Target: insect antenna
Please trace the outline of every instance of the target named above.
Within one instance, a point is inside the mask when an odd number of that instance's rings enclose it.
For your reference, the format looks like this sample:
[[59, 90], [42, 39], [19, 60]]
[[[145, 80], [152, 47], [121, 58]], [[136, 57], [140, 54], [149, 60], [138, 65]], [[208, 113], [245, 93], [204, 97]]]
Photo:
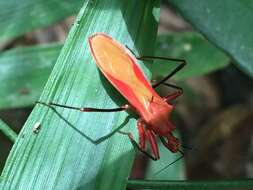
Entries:
[[182, 148], [190, 150], [194, 150], [196, 149], [188, 146], [182, 145], [181, 146]]
[[177, 162], [183, 158], [184, 158], [185, 154], [182, 150], [178, 150], [181, 154], [181, 156], [172, 162], [168, 164], [168, 165], [154, 173], [153, 176], [154, 176], [160, 173], [166, 169], [173, 164]]
[[198, 151], [200, 149], [198, 148], [185, 145], [180, 145], [183, 149], [187, 149], [189, 152], [189, 150], [194, 151]]

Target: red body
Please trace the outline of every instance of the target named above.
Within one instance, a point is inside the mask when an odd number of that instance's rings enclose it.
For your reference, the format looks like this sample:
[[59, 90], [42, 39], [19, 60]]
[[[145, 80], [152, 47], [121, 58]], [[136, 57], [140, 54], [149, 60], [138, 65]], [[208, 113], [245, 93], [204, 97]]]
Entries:
[[171, 152], [178, 152], [180, 144], [177, 138], [173, 136], [172, 132], [175, 127], [170, 120], [170, 115], [174, 105], [169, 104], [169, 101], [175, 96], [168, 96], [165, 98], [161, 98], [154, 90], [137, 64], [137, 60], [127, 48], [105, 34], [99, 33], [89, 37], [89, 43], [92, 54], [98, 67], [105, 76], [118, 91], [127, 99], [131, 106], [140, 116], [137, 125], [139, 133], [139, 140], [140, 148], [144, 150], [146, 141], [147, 139], [150, 143], [152, 151], [156, 159], [159, 159], [159, 153], [156, 141], [156, 135], [164, 137], [168, 140], [165, 145]]

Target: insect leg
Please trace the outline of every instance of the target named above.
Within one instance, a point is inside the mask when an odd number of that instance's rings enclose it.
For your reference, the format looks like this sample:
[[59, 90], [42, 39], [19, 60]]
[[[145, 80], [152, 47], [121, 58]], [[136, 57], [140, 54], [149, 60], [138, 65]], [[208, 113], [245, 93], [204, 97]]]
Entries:
[[168, 148], [169, 147], [167, 142], [166, 141], [163, 136], [159, 136], [160, 139], [163, 145]]
[[[151, 159], [155, 161], [159, 159], [159, 154], [157, 145], [155, 139], [154, 134], [148, 133], [150, 132], [145, 131], [144, 127], [144, 123], [139, 120], [138, 121], [137, 125], [139, 134], [139, 140], [140, 140], [139, 144], [135, 141], [133, 136], [132, 133], [128, 132], [125, 132], [119, 131], [119, 133], [123, 134], [128, 136], [133, 146], [145, 155]], [[154, 156], [149, 153], [145, 150], [145, 145], [146, 137], [147, 137], [151, 145], [152, 151], [154, 152]], [[157, 151], [154, 151], [155, 150]]]
[[104, 109], [99, 108], [85, 107], [76, 107], [65, 105], [60, 104], [51, 102], [47, 103], [39, 101], [36, 101], [36, 103], [37, 103], [48, 106], [53, 106], [62, 107], [64, 108], [77, 110], [83, 112], [114, 112], [123, 111], [130, 108], [130, 105], [127, 104], [122, 106], [118, 108]]
[[171, 100], [175, 99], [183, 94], [183, 88], [177, 86], [173, 84], [167, 83], [161, 83], [164, 85], [168, 87], [170, 87], [178, 90], [168, 95], [163, 98], [167, 103], [170, 103]]
[[167, 165], [163, 168], [153, 174], [154, 176], [167, 169], [168, 167], [177, 162], [183, 158], [184, 158], [185, 155], [183, 151], [179, 150], [179, 151], [181, 155], [181, 156], [176, 159]]
[[126, 45], [125, 47], [137, 58], [135, 59], [142, 60], [158, 60], [171, 61], [175, 62], [179, 64], [174, 70], [162, 79], [151, 86], [154, 88], [155, 88], [163, 84], [165, 85], [173, 88], [182, 90], [182, 88], [175, 85], [170, 84], [166, 83], [163, 83], [179, 71], [187, 64], [186, 60], [182, 59], [171, 58], [159, 56], [145, 56], [147, 55], [142, 56], [138, 56], [134, 53], [132, 49], [131, 49]]
[[148, 140], [149, 140], [151, 147], [151, 149], [153, 153], [155, 156], [155, 157], [157, 161], [160, 157], [158, 147], [156, 140], [156, 138], [154, 132], [150, 130], [147, 130], [146, 132]]
[[173, 100], [180, 96], [181, 94], [182, 96], [182, 91], [176, 91], [164, 97], [163, 100], [168, 103], [171, 103], [171, 100]]
[[[139, 57], [135, 57], [139, 60], [146, 60], [153, 59], [169, 61], [173, 61], [179, 64], [175, 69], [162, 79], [155, 84], [151, 86], [154, 88], [155, 88], [162, 84], [167, 80], [170, 78], [179, 71], [187, 64], [186, 60], [182, 59], [169, 58], [165, 57], [157, 56], [141, 56]], [[175, 88], [175, 85], [171, 85], [169, 86], [174, 86]]]
[[139, 136], [139, 144], [141, 149], [144, 150], [145, 150], [146, 140], [146, 135], [143, 123], [138, 120], [137, 125]]
[[[130, 49], [126, 44], [125, 47], [137, 58], [135, 59], [142, 60], [157, 60], [172, 61], [178, 63], [179, 65], [166, 76], [155, 84], [151, 86], [154, 88], [158, 87], [159, 85], [164, 84], [165, 81], [167, 80], [179, 71], [187, 64], [186, 60], [182, 59], [171, 58], [167, 57], [157, 56], [148, 56], [144, 55], [142, 56], [138, 56], [134, 53], [132, 49]], [[181, 88], [180, 87], [176, 87], [175, 85], [170, 85], [171, 87], [173, 86], [177, 88]]]
[[170, 83], [164, 82], [160, 84], [163, 85], [167, 87], [173, 88], [174, 89], [179, 90], [183, 92], [183, 88], [180, 87], [176, 85]]

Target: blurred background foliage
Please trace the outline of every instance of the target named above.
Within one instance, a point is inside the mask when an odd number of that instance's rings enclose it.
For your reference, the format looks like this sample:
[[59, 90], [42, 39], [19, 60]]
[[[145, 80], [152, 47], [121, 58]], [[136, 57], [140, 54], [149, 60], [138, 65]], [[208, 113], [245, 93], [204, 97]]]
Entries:
[[[166, 180], [199, 179], [227, 179], [236, 178], [240, 179], [253, 177], [253, 140], [252, 136], [253, 132], [253, 63], [253, 38], [251, 34], [253, 27], [252, 23], [253, 17], [252, 11], [253, 3], [249, 1], [224, 0], [224, 1], [167, 0], [161, 2], [161, 13], [156, 44], [155, 55], [176, 58], [182, 58], [188, 61], [188, 65], [172, 79], [174, 83], [184, 88], [184, 95], [178, 99], [173, 119], [178, 129], [178, 134], [185, 145], [194, 148], [190, 150], [185, 150], [185, 158], [155, 175], [155, 173], [177, 158], [161, 146], [161, 160], [157, 162], [152, 162], [142, 155], [137, 154], [130, 178], [132, 179], [139, 178]], [[65, 39], [78, 11], [82, 5], [84, 1], [46, 1], [38, 0], [34, 1], [24, 0], [18, 3], [13, 0], [0, 2], [0, 90], [0, 118], [4, 121], [0, 121], [0, 145], [2, 153], [0, 155], [0, 169], [2, 170], [10, 150], [16, 137], [34, 106], [34, 102], [38, 99], [59, 55]], [[154, 79], [163, 78], [176, 64], [158, 61], [153, 63], [146, 63]], [[160, 88], [159, 92], [163, 95], [168, 93], [168, 89]]]

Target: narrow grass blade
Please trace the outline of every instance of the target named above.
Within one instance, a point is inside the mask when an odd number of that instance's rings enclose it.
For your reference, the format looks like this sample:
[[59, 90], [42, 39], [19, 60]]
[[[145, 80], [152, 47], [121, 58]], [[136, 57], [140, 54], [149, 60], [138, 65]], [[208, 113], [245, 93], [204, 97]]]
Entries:
[[16, 138], [17, 138], [17, 134], [5, 123], [0, 119], [0, 131], [13, 142], [15, 142]]
[[[126, 189], [126, 180], [130, 171], [133, 159], [133, 148], [128, 138], [123, 135], [116, 133], [109, 138], [99, 143], [91, 142], [106, 135], [116, 128], [125, 126], [123, 130], [136, 132], [135, 125], [135, 120], [128, 117], [129, 113], [81, 113], [76, 111], [60, 108], [52, 108], [41, 105], [37, 105], [20, 133], [8, 159], [2, 174], [1, 189], [48, 189], [87, 189], [91, 190]], [[119, 95], [100, 73], [91, 57], [87, 42], [88, 37], [97, 32], [105, 32], [132, 49], [152, 54], [155, 42], [157, 26], [157, 21], [154, 15], [159, 8], [159, 2], [151, 0], [131, 1], [106, 0], [102, 1], [91, 1], [85, 2], [73, 27], [70, 32], [54, 68], [44, 89], [40, 100], [46, 102], [51, 101], [66, 105], [79, 106], [83, 105], [102, 108], [110, 108], [120, 106], [123, 102]], [[41, 122], [41, 128], [37, 135], [31, 132], [35, 122]]]
[[136, 189], [151, 189], [168, 190], [172, 190], [170, 189], [177, 190], [200, 190], [198, 189], [205, 190], [227, 190], [238, 189], [242, 190], [247, 189], [252, 189], [253, 184], [253, 180], [249, 179], [245, 180], [228, 180], [198, 181], [169, 181], [162, 181], [156, 180], [158, 181], [138, 180], [129, 180], [127, 184], [128, 189], [129, 188]]
[[29, 32], [37, 28], [48, 26], [68, 16], [76, 14], [83, 2], [83, 0], [67, 1], [69, 0], [18, 0], [20, 1], [14, 0], [7, 0], [9, 1], [2, 0], [0, 3], [0, 41], [9, 40], [13, 38], [21, 35], [27, 32]]
[[22, 107], [29, 106], [33, 105], [35, 101], [39, 98], [48, 77], [59, 55], [62, 45], [58, 44], [52, 44], [46, 45], [35, 46], [23, 48], [19, 48], [4, 52], [0, 54], [0, 90], [0, 109]]

